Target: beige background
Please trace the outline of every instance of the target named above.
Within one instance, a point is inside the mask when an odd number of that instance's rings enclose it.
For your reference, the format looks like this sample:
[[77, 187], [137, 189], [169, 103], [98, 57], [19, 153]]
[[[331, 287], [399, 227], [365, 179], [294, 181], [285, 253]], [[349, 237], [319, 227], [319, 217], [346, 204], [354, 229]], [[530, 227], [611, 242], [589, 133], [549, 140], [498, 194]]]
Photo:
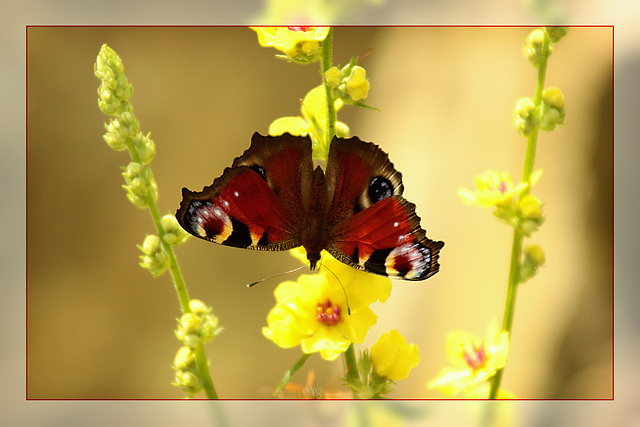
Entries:
[[[148, 213], [132, 206], [125, 198], [119, 168], [129, 162], [127, 153], [111, 151], [102, 140], [104, 116], [98, 109], [93, 63], [102, 43], [107, 43], [121, 55], [134, 92], [132, 102], [143, 132], [150, 131], [158, 150], [152, 166], [160, 190], [159, 207], [162, 213], [175, 212], [183, 185], [195, 190], [207, 185], [247, 147], [253, 131], [266, 133], [270, 122], [279, 117], [299, 114], [299, 99], [319, 82], [318, 65], [301, 66], [274, 59], [275, 50], [259, 47], [255, 33], [245, 28], [33, 28], [27, 30], [28, 287], [27, 398], [181, 398], [181, 391], [172, 386], [171, 362], [179, 344], [172, 334], [180, 309], [168, 274], [155, 279], [137, 266], [138, 245], [153, 228]], [[507, 170], [520, 179], [525, 143], [513, 128], [510, 114], [517, 98], [534, 94], [535, 72], [520, 50], [529, 28], [337, 28], [334, 39], [334, 63], [344, 64], [352, 57], [374, 50], [362, 63], [372, 84], [368, 103], [382, 112], [346, 107], [338, 114], [355, 135], [381, 145], [404, 176], [405, 196], [415, 204], [430, 237], [445, 241], [439, 274], [424, 283], [395, 282], [390, 300], [373, 308], [380, 318], [359, 350], [371, 346], [382, 332], [395, 328], [420, 347], [422, 363], [389, 396], [396, 398], [439, 398], [443, 395], [424, 386], [445, 364], [445, 333], [460, 328], [482, 336], [489, 322], [502, 317], [512, 233], [486, 210], [461, 204], [456, 194], [457, 187], [473, 185], [473, 176], [489, 169]], [[559, 86], [567, 98], [567, 126], [540, 135], [536, 163], [545, 173], [534, 191], [545, 204], [546, 223], [533, 239], [546, 250], [547, 263], [538, 276], [520, 288], [510, 354], [503, 385], [520, 398], [612, 398], [612, 28], [574, 28], [557, 46], [548, 66], [547, 86]], [[216, 388], [223, 398], [268, 398], [284, 372], [300, 357], [299, 348], [282, 350], [261, 335], [277, 280], [247, 290], [245, 284], [298, 265], [287, 253], [259, 253], [214, 245], [193, 239], [176, 250], [191, 296], [212, 305], [226, 331], [207, 346]], [[309, 368], [316, 370], [318, 386], [337, 389], [343, 372], [340, 359], [330, 364], [315, 355], [294, 380], [302, 383]]]

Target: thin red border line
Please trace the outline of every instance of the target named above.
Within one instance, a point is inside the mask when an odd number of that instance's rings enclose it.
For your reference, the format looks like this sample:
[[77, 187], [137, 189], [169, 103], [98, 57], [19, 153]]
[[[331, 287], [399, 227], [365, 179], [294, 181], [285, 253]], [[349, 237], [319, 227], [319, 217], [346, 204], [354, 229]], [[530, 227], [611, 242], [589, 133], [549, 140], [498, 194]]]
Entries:
[[612, 376], [612, 396], [611, 400], [615, 400], [615, 215], [615, 161], [615, 29], [613, 25], [611, 28], [612, 46], [612, 64], [611, 73], [612, 95], [611, 103], [612, 113], [612, 158], [611, 162], [612, 179], [611, 190], [612, 204], [611, 208], [612, 244], [611, 262], [612, 270], [612, 279], [611, 308], [612, 320], [611, 332], [612, 340], [612, 356], [611, 360]]
[[[316, 27], [351, 28], [529, 28], [552, 27], [585, 28], [613, 28], [614, 24], [591, 24], [557, 25], [530, 24], [514, 25], [491, 24], [481, 25], [344, 25], [319, 25]], [[57, 24], [53, 25], [49, 24], [34, 24], [24, 26], [27, 28], [232, 28], [267, 27], [276, 27], [285, 25], [255, 25], [251, 24], [243, 25], [160, 25], [156, 24], [124, 25], [71, 25]]]
[[[155, 399], [100, 399], [82, 398], [76, 399], [54, 398], [28, 398], [28, 391], [28, 280], [28, 132], [28, 28], [246, 28], [252, 25], [25, 25], [25, 32], [25, 198], [25, 399], [36, 401], [181, 401], [185, 400], [206, 401], [211, 400], [198, 398], [188, 399], [161, 398]], [[612, 272], [612, 327], [611, 331], [612, 339], [612, 398], [558, 399], [500, 399], [507, 401], [615, 401], [615, 243], [615, 214], [615, 176], [613, 172], [615, 165], [615, 31], [615, 25], [597, 24], [599, 25], [566, 25], [570, 28], [611, 28], [612, 34], [612, 142], [612, 184], [611, 188], [612, 200], [612, 254], [611, 258]], [[334, 25], [331, 27], [348, 28], [366, 27], [373, 28], [537, 28], [541, 25], [405, 25], [401, 26], [391, 25]], [[401, 398], [390, 400], [401, 401], [470, 401], [474, 402], [489, 401], [488, 399], [455, 399], [447, 398], [439, 399]], [[218, 399], [222, 401], [304, 401], [309, 399]], [[354, 399], [326, 399], [334, 401], [354, 401]]]

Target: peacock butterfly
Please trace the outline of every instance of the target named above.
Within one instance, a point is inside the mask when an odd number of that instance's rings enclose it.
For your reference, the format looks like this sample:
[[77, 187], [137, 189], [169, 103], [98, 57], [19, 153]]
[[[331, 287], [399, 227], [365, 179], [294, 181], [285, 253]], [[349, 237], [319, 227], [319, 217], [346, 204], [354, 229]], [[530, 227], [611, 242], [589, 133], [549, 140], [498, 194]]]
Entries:
[[325, 169], [313, 164], [311, 139], [307, 136], [293, 136], [287, 133], [280, 136], [263, 136], [256, 132], [252, 135], [251, 146], [209, 186], [198, 192], [182, 188], [182, 200], [176, 214], [177, 220], [186, 231], [197, 237], [224, 245], [257, 250], [287, 250], [304, 245], [312, 271], [316, 268], [322, 250], [326, 249], [338, 260], [348, 265], [371, 273], [411, 280], [423, 280], [437, 273], [439, 252], [445, 243], [428, 239], [419, 224], [414, 205], [402, 197], [403, 187], [400, 172], [395, 170], [386, 153], [376, 145], [354, 137], [347, 139], [335, 137], [331, 144]]

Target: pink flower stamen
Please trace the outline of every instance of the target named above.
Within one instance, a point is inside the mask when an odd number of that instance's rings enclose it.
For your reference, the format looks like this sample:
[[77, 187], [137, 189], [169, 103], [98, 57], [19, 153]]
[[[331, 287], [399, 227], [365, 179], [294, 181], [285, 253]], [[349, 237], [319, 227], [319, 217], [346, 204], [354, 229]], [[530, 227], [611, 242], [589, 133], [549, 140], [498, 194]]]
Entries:
[[470, 343], [463, 347], [462, 354], [463, 357], [468, 366], [475, 371], [481, 368], [485, 365], [486, 361], [486, 356], [483, 344], [477, 345]]
[[341, 314], [341, 310], [339, 305], [333, 305], [331, 301], [327, 299], [326, 303], [319, 303], [316, 310], [316, 317], [318, 321], [328, 326], [334, 326], [340, 323], [342, 319]]
[[286, 28], [290, 29], [288, 30], [295, 31], [301, 31], [303, 32], [308, 31], [312, 29], [312, 27], [308, 26], [291, 26]]

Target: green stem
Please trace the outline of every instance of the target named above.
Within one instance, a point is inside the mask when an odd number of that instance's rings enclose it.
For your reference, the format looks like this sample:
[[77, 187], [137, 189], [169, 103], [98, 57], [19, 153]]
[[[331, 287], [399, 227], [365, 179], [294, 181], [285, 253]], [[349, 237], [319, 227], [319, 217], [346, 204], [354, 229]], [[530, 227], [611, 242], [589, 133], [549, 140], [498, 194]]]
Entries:
[[[531, 179], [534, 166], [539, 127], [542, 111], [542, 96], [546, 75], [546, 71], [548, 59], [549, 37], [545, 34], [541, 48], [541, 58], [538, 67], [538, 71], [534, 102], [536, 114], [535, 124], [530, 135], [528, 136], [523, 171], [522, 182], [527, 182], [530, 184], [521, 191], [520, 198], [530, 193]], [[511, 339], [511, 336], [518, 286], [520, 280], [520, 261], [522, 253], [522, 246], [524, 238], [524, 234], [518, 228], [514, 229], [507, 293], [503, 318], [502, 331], [508, 332]], [[488, 399], [496, 399], [502, 379], [504, 371], [504, 367], [497, 370], [491, 382], [491, 386]]]
[[327, 82], [325, 78], [325, 74], [332, 66], [332, 38], [333, 28], [330, 28], [327, 36], [323, 43], [323, 54], [321, 60], [321, 67], [323, 79], [323, 84], [325, 89], [327, 109], [326, 114], [325, 133], [326, 137], [325, 142], [326, 152], [327, 154], [334, 135], [337, 118], [337, 113], [335, 107], [335, 101], [332, 95], [331, 87]]
[[[147, 202], [152, 218], [157, 230], [164, 249], [170, 259], [169, 268], [180, 303], [184, 314], [192, 312], [189, 304], [190, 298], [176, 258], [175, 254], [171, 245], [165, 242], [163, 238], [164, 230], [161, 224], [161, 217], [156, 203], [153, 197], [149, 196]], [[212, 379], [203, 345], [201, 342], [195, 349], [196, 359], [196, 365], [198, 369], [205, 393], [209, 399], [218, 399], [217, 394]]]
[[[353, 381], [357, 382], [360, 380], [354, 346], [352, 342], [347, 350], [343, 353], [344, 357], [345, 368], [347, 380], [350, 385]], [[358, 398], [357, 392], [352, 389], [352, 398]]]
[[205, 353], [203, 344], [199, 343], [195, 349], [196, 361], [196, 365], [200, 374], [200, 378], [203, 384], [203, 389], [205, 393], [209, 399], [218, 399], [218, 398], [213, 382], [209, 369], [207, 358]]

